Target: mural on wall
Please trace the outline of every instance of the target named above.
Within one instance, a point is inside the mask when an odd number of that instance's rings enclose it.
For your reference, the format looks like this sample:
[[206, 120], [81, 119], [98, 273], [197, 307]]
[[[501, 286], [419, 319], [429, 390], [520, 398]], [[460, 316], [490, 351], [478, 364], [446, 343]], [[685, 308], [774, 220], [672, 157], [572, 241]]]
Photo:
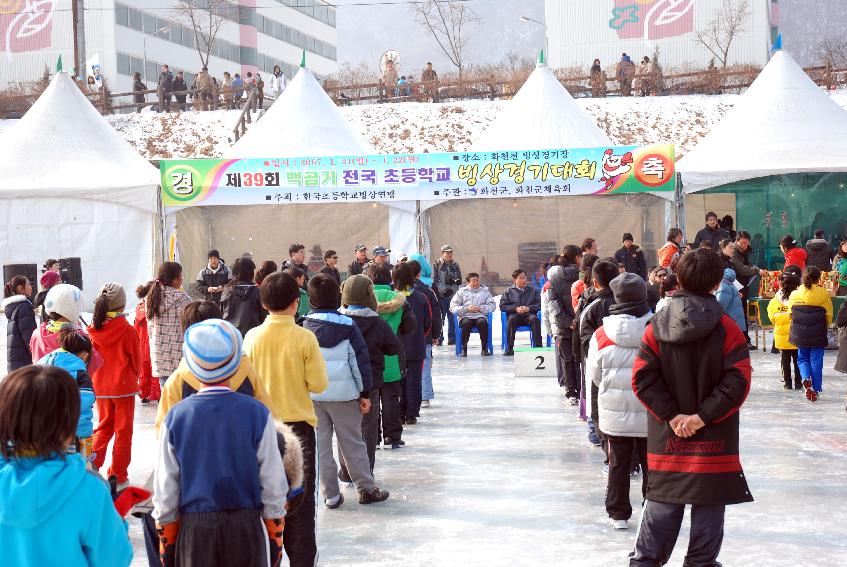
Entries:
[[644, 39], [653, 40], [680, 36], [694, 32], [694, 0], [615, 0], [608, 26], [617, 32], [619, 39]]
[[40, 50], [51, 46], [54, 0], [0, 0], [0, 53], [20, 53]]

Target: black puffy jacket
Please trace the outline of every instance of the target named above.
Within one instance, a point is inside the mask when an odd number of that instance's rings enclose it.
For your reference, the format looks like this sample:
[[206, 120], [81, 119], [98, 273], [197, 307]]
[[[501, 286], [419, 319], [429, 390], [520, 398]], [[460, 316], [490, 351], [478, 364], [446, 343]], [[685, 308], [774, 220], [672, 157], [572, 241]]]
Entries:
[[233, 286], [226, 286], [222, 294], [221, 303], [223, 318], [233, 324], [244, 336], [249, 330], [262, 324], [267, 314], [262, 307], [259, 286], [251, 282], [238, 282]]
[[437, 296], [431, 287], [427, 285], [418, 278], [414, 284], [414, 290], [419, 292], [425, 295], [430, 303], [432, 323], [431, 330], [428, 338], [432, 340], [437, 340], [442, 338], [442, 315], [441, 304]]
[[791, 321], [789, 337], [790, 343], [800, 348], [824, 348], [828, 346], [828, 338], [826, 309], [818, 306], [797, 304], [791, 308]]
[[2, 303], [7, 321], [7, 336], [6, 340], [7, 352], [7, 368], [9, 372], [28, 365], [32, 364], [32, 358], [29, 346], [30, 339], [37, 326], [32, 304], [24, 295], [15, 295], [5, 299]]
[[[402, 349], [398, 338], [386, 321], [381, 318], [375, 311], [366, 308], [356, 310], [340, 309], [339, 312], [350, 317], [362, 333], [369, 352], [373, 382], [373, 388], [382, 388], [384, 384], [385, 356], [402, 355]], [[401, 367], [405, 367], [405, 360], [400, 360]]]
[[643, 251], [636, 244], [629, 249], [622, 247], [615, 253], [614, 257], [617, 262], [624, 265], [626, 272], [636, 274], [646, 281], [647, 277], [647, 266]]
[[198, 293], [202, 294], [205, 300], [211, 301], [220, 304], [221, 300], [222, 292], [209, 293], [208, 289], [211, 287], [221, 288], [231, 279], [231, 275], [227, 266], [222, 261], [217, 271], [212, 271], [208, 265], [201, 270], [198, 275], [195, 283]]
[[549, 292], [549, 300], [557, 302], [560, 308], [559, 312], [556, 316], [556, 326], [562, 330], [571, 328], [575, 317], [575, 313], [572, 302], [571, 290], [573, 283], [579, 279], [579, 267], [575, 264], [568, 264], [559, 271], [550, 282], [551, 286]]

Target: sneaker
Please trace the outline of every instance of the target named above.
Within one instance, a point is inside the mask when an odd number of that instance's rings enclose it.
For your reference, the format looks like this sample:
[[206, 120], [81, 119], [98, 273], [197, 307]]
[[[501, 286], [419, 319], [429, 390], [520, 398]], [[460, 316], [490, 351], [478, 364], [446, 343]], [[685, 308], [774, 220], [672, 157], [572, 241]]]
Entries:
[[486, 349], [482, 349], [481, 354], [482, 357], [490, 357], [491, 355], [491, 353]]
[[414, 425], [418, 422], [416, 417], [407, 417], [404, 421], [405, 426], [406, 425]]
[[514, 352], [513, 349], [509, 349], [504, 352], [504, 356], [510, 357], [508, 356], [514, 356]]
[[794, 383], [794, 388], [795, 390], [799, 390], [803, 389], [803, 387], [802, 382], [800, 378], [795, 378]]
[[607, 462], [603, 467], [603, 474], [606, 476], [610, 475], [609, 474], [609, 465]]
[[641, 465], [640, 464], [636, 464], [633, 468], [630, 473], [631, 476], [640, 476], [642, 473]]
[[353, 487], [354, 484], [352, 480], [349, 476], [350, 475], [343, 475], [340, 471], [338, 475], [338, 478], [339, 482], [342, 486], [347, 487]]
[[609, 523], [614, 529], [619, 530], [625, 530], [629, 529], [629, 525], [628, 520], [616, 520], [610, 517], [609, 518]]
[[382, 502], [388, 499], [390, 495], [388, 491], [383, 491], [376, 487], [375, 486], [371, 492], [363, 491], [359, 491], [359, 504], [365, 505], [375, 503]]
[[461, 353], [461, 357], [466, 358], [467, 356], [467, 347], [463, 348]]
[[340, 507], [344, 502], [344, 498], [342, 494], [338, 494], [335, 498], [328, 498], [324, 500], [325, 504], [328, 509], [336, 509]]
[[405, 442], [401, 440], [394, 441], [390, 439], [386, 438], [383, 445], [383, 449], [387, 450], [391, 450], [398, 449], [404, 446]]
[[601, 447], [602, 443], [599, 437], [595, 431], [589, 431], [588, 435], [588, 439], [591, 444], [596, 447]]
[[568, 398], [568, 400], [571, 406], [575, 406], [579, 404], [579, 400], [578, 397], [574, 396], [572, 396]]
[[785, 382], [784, 384], [783, 382], [783, 390], [785, 390], [789, 391], [793, 389], [792, 386], [793, 385], [789, 382]]
[[805, 389], [805, 395], [807, 399], [811, 402], [815, 402], [818, 396], [816, 391], [812, 389], [812, 384], [810, 379], [804, 379], [802, 384]]
[[431, 407], [431, 403], [430, 400], [423, 400], [421, 404], [421, 407], [424, 408], [429, 408]]
[[141, 398], [141, 404], [143, 404], [145, 405], [150, 403], [150, 400], [147, 398]]

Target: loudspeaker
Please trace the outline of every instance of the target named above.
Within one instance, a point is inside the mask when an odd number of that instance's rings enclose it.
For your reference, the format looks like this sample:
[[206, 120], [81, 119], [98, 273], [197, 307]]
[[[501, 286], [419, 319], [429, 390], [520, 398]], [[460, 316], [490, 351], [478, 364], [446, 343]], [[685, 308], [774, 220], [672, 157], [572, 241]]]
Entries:
[[33, 289], [33, 295], [29, 298], [32, 300], [38, 286], [38, 268], [37, 264], [10, 264], [3, 266], [3, 277], [4, 285], [11, 280], [14, 276], [21, 275], [27, 277], [31, 284]]
[[72, 258], [66, 258], [58, 260], [60, 267], [60, 274], [62, 279], [62, 283], [74, 285], [81, 290], [83, 290], [83, 282], [81, 264], [81, 259], [77, 257]]

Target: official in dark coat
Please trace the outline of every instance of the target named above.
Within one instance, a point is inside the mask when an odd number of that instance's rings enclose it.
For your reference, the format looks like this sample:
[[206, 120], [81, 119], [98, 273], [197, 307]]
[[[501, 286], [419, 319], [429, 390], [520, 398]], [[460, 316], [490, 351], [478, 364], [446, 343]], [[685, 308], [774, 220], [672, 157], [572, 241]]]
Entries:
[[617, 251], [614, 256], [619, 265], [622, 264], [625, 268], [626, 272], [635, 274], [640, 276], [643, 280], [647, 281], [647, 266], [643, 251], [638, 246], [634, 244], [634, 239], [631, 233], [625, 233], [622, 240], [623, 244], [622, 248]]
[[538, 314], [541, 308], [540, 292], [537, 288], [528, 285], [526, 274], [524, 270], [518, 269], [512, 273], [513, 285], [504, 291], [500, 300], [500, 310], [507, 315], [507, 345], [506, 356], [513, 355], [513, 351], [516, 329], [520, 326], [530, 326], [534, 344], [539, 347], [542, 345], [541, 334], [541, 324]]

